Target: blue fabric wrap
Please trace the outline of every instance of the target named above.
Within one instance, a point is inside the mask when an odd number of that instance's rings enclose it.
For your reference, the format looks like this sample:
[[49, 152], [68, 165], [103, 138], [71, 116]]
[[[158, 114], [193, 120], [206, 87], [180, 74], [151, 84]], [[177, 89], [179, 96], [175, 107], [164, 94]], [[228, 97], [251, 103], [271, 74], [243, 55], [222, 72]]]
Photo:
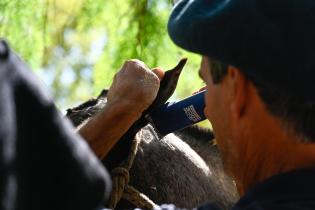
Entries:
[[201, 93], [196, 94], [178, 102], [168, 103], [165, 104], [152, 111], [149, 116], [151, 122], [159, 134], [163, 136], [165, 135], [194, 124], [206, 119], [204, 112], [205, 104], [204, 99], [204, 95], [205, 91], [199, 92]]
[[170, 17], [168, 25], [168, 32], [173, 41], [179, 46], [187, 50], [203, 55], [215, 58], [225, 63], [239, 68], [245, 75], [251, 79], [258, 79], [268, 85], [276, 88], [281, 91], [289, 91], [300, 99], [315, 101], [315, 95], [313, 91], [315, 87], [314, 77], [315, 73], [315, 0], [241, 0], [181, 0], [175, 6]]

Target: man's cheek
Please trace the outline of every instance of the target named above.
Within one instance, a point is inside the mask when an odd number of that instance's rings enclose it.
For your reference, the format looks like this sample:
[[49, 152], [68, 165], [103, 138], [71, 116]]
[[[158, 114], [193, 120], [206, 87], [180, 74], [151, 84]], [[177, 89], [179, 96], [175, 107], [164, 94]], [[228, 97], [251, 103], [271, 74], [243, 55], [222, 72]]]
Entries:
[[205, 93], [205, 104], [204, 113], [206, 117], [210, 120], [211, 116], [210, 117], [211, 109], [211, 98], [209, 92], [209, 91], [208, 89]]
[[211, 111], [210, 106], [206, 104], [205, 108], [204, 109], [204, 113], [206, 117], [210, 122], [211, 124], [212, 122], [210, 121], [214, 120], [212, 119], [212, 115]]

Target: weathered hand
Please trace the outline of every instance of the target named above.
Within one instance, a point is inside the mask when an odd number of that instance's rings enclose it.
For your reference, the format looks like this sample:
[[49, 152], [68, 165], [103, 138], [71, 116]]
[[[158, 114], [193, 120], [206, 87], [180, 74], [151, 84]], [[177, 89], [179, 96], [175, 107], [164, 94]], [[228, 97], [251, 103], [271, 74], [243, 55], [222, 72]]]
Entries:
[[164, 73], [161, 69], [155, 69], [152, 71], [141, 61], [133, 59], [125, 62], [119, 72], [115, 76], [112, 84], [107, 95], [108, 103], [122, 103], [134, 111], [139, 112], [143, 112], [152, 103], [156, 96], [158, 92], [160, 84], [160, 79], [164, 78], [163, 77]]
[[160, 83], [164, 75], [164, 71], [158, 68], [151, 71], [144, 63], [138, 60], [130, 60], [125, 62], [120, 71], [115, 75], [114, 80], [107, 94], [107, 102], [103, 110], [96, 115], [80, 128], [79, 132], [87, 141], [97, 156], [102, 160], [122, 136], [141, 115], [144, 110], [148, 108], [155, 98], [159, 89]]

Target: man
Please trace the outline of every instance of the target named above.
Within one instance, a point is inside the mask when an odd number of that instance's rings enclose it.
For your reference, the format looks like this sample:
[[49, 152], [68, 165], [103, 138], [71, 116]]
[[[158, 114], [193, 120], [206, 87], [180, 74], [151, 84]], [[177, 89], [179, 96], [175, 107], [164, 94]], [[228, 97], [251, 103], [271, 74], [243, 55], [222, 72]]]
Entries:
[[[55, 107], [51, 99], [39, 84], [30, 71], [15, 53], [11, 51], [5, 41], [0, 41], [0, 185], [0, 210], [94, 210], [109, 196], [111, 185], [108, 174], [82, 138], [74, 133], [74, 128], [60, 114]], [[117, 76], [108, 94], [108, 104], [100, 114], [80, 129], [80, 133], [89, 141], [91, 147], [99, 157], [105, 156], [112, 146], [141, 114], [156, 96], [159, 86], [159, 77], [163, 78], [163, 72], [159, 70], [150, 71], [141, 61], [131, 60], [126, 62]]]
[[[212, 124], [218, 145], [221, 152], [226, 171], [234, 178], [241, 198], [232, 209], [269, 209], [315, 209], [315, 95], [312, 90], [315, 86], [315, 0], [182, 0], [177, 3], [171, 15], [168, 26], [169, 33], [174, 42], [182, 48], [199, 54], [203, 57], [200, 71], [200, 75], [207, 85], [205, 99], [206, 103], [205, 114]], [[218, 209], [215, 204], [209, 203], [198, 208], [200, 209]], [[165, 209], [174, 209], [174, 206], [166, 206]]]
[[[187, 50], [198, 53], [203, 56], [200, 75], [207, 85], [205, 114], [212, 124], [220, 152], [221, 151], [226, 171], [235, 179], [239, 193], [242, 197], [233, 209], [315, 209], [315, 94], [310, 90], [314, 89], [315, 63], [315, 1], [311, 0], [190, 0], [182, 0], [177, 3], [170, 18], [168, 27], [170, 35], [175, 43]], [[199, 209], [213, 209], [213, 205], [208, 204]]]
[[0, 41], [0, 48], [0, 171], [0, 210], [32, 210], [37, 209], [54, 210], [58, 209], [93, 210], [100, 204], [103, 198], [107, 198], [110, 192], [110, 183], [108, 174], [83, 140], [76, 134], [69, 122], [65, 121], [55, 107], [50, 97], [45, 92], [23, 62], [9, 48], [5, 41]]
[[81, 137], [76, 135], [72, 126], [58, 112], [51, 99], [41, 86], [29, 69], [9, 47], [5, 41], [0, 40], [0, 173], [0, 209], [7, 210], [31, 209], [74, 210], [93, 210], [107, 199], [110, 193], [111, 185], [108, 174], [94, 154], [101, 159], [105, 156], [119, 139], [140, 116], [156, 97], [159, 87], [159, 81], [163, 78], [164, 72], [158, 68], [151, 70], [142, 62], [138, 60], [127, 60], [115, 77], [107, 96], [107, 104], [104, 110], [80, 128], [79, 132], [89, 144], [90, 149]]

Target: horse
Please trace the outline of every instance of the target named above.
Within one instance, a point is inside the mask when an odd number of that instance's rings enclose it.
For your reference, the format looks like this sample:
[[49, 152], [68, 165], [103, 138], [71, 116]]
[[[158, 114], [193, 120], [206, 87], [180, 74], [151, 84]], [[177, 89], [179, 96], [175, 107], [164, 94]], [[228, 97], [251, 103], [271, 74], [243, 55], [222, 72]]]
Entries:
[[[140, 119], [134, 123], [131, 127], [118, 142], [106, 157], [102, 161], [105, 167], [111, 171], [123, 163], [130, 162], [128, 154], [131, 148], [134, 148], [135, 142], [137, 146], [128, 169], [128, 178], [123, 181], [139, 191], [143, 198], [148, 198], [154, 204], [160, 204], [171, 203], [175, 205], [179, 208], [193, 208], [203, 203], [212, 201], [217, 203], [222, 209], [230, 209], [239, 197], [233, 180], [225, 173], [219, 150], [214, 142], [214, 136], [211, 130], [197, 126], [191, 126], [163, 137], [159, 136], [152, 125], [146, 120], [145, 115], [158, 106], [166, 102], [175, 90], [178, 78], [187, 60], [182, 59], [177, 66], [171, 70], [166, 72], [164, 78], [161, 82], [160, 88], [157, 97], [150, 107], [145, 111]], [[93, 98], [83, 103], [78, 106], [67, 110], [67, 116], [78, 129], [106, 106], [108, 90], [103, 90], [97, 98]], [[153, 208], [146, 206], [136, 206], [127, 202], [122, 199], [118, 202], [121, 197], [121, 194], [112, 208], [123, 209], [138, 207], [147, 208]], [[138, 200], [139, 195], [135, 198], [128, 199], [130, 201]], [[117, 188], [124, 188], [124, 185]]]

